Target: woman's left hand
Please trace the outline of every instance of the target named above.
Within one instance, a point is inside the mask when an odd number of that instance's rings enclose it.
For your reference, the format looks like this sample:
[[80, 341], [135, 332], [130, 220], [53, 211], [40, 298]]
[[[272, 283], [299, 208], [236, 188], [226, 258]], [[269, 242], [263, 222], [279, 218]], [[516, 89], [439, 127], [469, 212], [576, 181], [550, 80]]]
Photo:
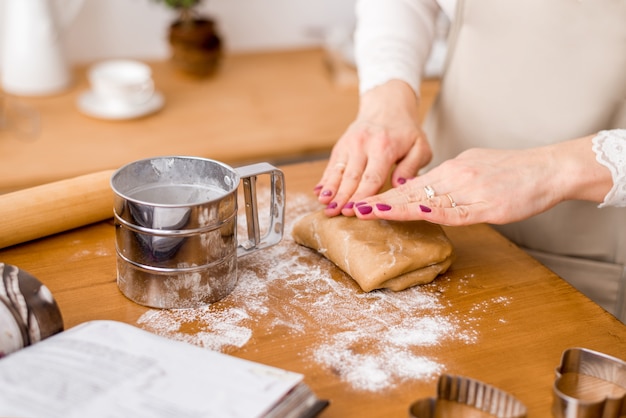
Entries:
[[[602, 170], [608, 171], [595, 162], [589, 138], [547, 147], [519, 150], [470, 149], [436, 167], [425, 174], [409, 181], [403, 185], [389, 190], [358, 203], [355, 207], [356, 216], [363, 219], [412, 220], [423, 220], [446, 225], [466, 225], [480, 223], [502, 224], [522, 220], [544, 211], [565, 199], [580, 198], [601, 202], [611, 183], [606, 183], [606, 174]], [[603, 180], [602, 185], [594, 185], [594, 196], [576, 196], [577, 190], [595, 170]]]

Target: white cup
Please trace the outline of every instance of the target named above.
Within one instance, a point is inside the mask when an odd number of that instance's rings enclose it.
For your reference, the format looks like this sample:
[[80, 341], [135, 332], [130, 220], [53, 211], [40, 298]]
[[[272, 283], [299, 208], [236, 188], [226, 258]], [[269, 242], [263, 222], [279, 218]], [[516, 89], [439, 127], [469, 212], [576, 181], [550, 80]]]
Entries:
[[98, 63], [92, 66], [88, 72], [88, 79], [91, 85], [92, 90], [98, 99], [111, 105], [128, 106], [137, 106], [148, 102], [154, 93], [154, 83], [152, 79], [151, 67], [141, 62], [133, 60], [119, 60], [109, 60]]

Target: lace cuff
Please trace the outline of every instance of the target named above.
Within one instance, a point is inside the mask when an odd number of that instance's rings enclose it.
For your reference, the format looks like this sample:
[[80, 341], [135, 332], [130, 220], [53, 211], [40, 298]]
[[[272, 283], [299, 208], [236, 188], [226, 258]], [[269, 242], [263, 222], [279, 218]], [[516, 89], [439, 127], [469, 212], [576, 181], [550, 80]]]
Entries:
[[613, 181], [613, 186], [606, 196], [603, 202], [598, 206], [599, 208], [611, 206], [622, 207], [626, 207], [626, 129], [615, 129], [611, 130], [600, 131], [592, 140], [592, 148], [596, 155], [596, 160], [610, 170]]

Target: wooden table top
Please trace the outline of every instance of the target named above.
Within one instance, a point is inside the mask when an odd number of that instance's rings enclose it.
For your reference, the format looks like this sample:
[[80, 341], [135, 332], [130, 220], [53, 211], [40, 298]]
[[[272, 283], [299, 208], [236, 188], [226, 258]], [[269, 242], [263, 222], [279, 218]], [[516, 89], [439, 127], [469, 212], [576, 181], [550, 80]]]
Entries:
[[178, 73], [167, 61], [150, 63], [156, 88], [165, 97], [165, 106], [158, 112], [138, 119], [115, 121], [96, 119], [82, 114], [76, 104], [79, 96], [89, 89], [84, 66], [76, 68], [74, 86], [63, 94], [40, 98], [18, 98], [19, 102], [32, 106], [41, 115], [40, 134], [33, 140], [19, 139], [9, 133], [0, 133], [0, 154], [4, 156], [0, 171], [0, 191], [17, 189], [106, 169], [113, 169], [133, 160], [159, 155], [195, 155], [232, 163], [249, 160], [298, 158], [311, 153], [327, 152], [354, 117], [358, 99], [356, 90], [336, 87], [326, 69], [322, 51], [313, 49], [282, 52], [226, 55], [216, 77], [199, 80]]
[[68, 328], [88, 320], [109, 319], [130, 323], [159, 334], [304, 374], [306, 383], [321, 397], [331, 400], [322, 417], [406, 417], [409, 405], [416, 399], [434, 396], [438, 375], [443, 372], [477, 379], [511, 393], [529, 408], [529, 417], [550, 417], [554, 371], [564, 350], [571, 347], [584, 347], [619, 357], [626, 353], [626, 327], [620, 322], [486, 225], [445, 228], [458, 254], [450, 270], [431, 284], [396, 293], [378, 291], [363, 295], [349, 278], [319, 255], [294, 243], [289, 232], [295, 218], [317, 207], [311, 192], [325, 164], [320, 161], [285, 166], [287, 197], [286, 236], [281, 244], [241, 259], [239, 270], [240, 282], [229, 297], [206, 308], [180, 311], [154, 310], [137, 305], [124, 297], [117, 289], [113, 223], [106, 221], [1, 250], [0, 261], [22, 268], [45, 283], [56, 297]]

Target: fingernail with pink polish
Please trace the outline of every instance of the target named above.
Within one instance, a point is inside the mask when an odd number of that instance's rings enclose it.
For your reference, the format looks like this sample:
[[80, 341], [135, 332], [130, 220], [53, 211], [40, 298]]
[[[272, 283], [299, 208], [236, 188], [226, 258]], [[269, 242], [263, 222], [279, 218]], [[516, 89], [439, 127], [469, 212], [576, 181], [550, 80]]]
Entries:
[[370, 214], [372, 212], [373, 208], [370, 206], [366, 205], [362, 205], [357, 208], [360, 213], [364, 215]]
[[377, 202], [376, 207], [379, 211], [387, 211], [391, 210], [391, 206], [383, 203], [378, 203]]
[[331, 202], [327, 205], [327, 209], [333, 209], [337, 208], [338, 205], [337, 202], [333, 202], [335, 201]]
[[314, 190], [314, 192], [320, 191], [323, 187], [323, 185], [319, 185], [315, 186], [313, 190]]
[[356, 203], [354, 206], [358, 208], [359, 207], [367, 204], [367, 202], [363, 201]]
[[432, 211], [431, 208], [428, 207], [423, 205], [420, 205], [420, 210], [425, 213], [430, 213]]
[[348, 202], [344, 205], [343, 209], [352, 209], [354, 206], [354, 202]]
[[322, 191], [321, 195], [327, 197], [332, 195], [332, 192], [329, 190], [325, 190], [323, 191]]
[[401, 177], [400, 176], [397, 180], [398, 184], [403, 185], [401, 184], [405, 184], [407, 180], [405, 178]]

